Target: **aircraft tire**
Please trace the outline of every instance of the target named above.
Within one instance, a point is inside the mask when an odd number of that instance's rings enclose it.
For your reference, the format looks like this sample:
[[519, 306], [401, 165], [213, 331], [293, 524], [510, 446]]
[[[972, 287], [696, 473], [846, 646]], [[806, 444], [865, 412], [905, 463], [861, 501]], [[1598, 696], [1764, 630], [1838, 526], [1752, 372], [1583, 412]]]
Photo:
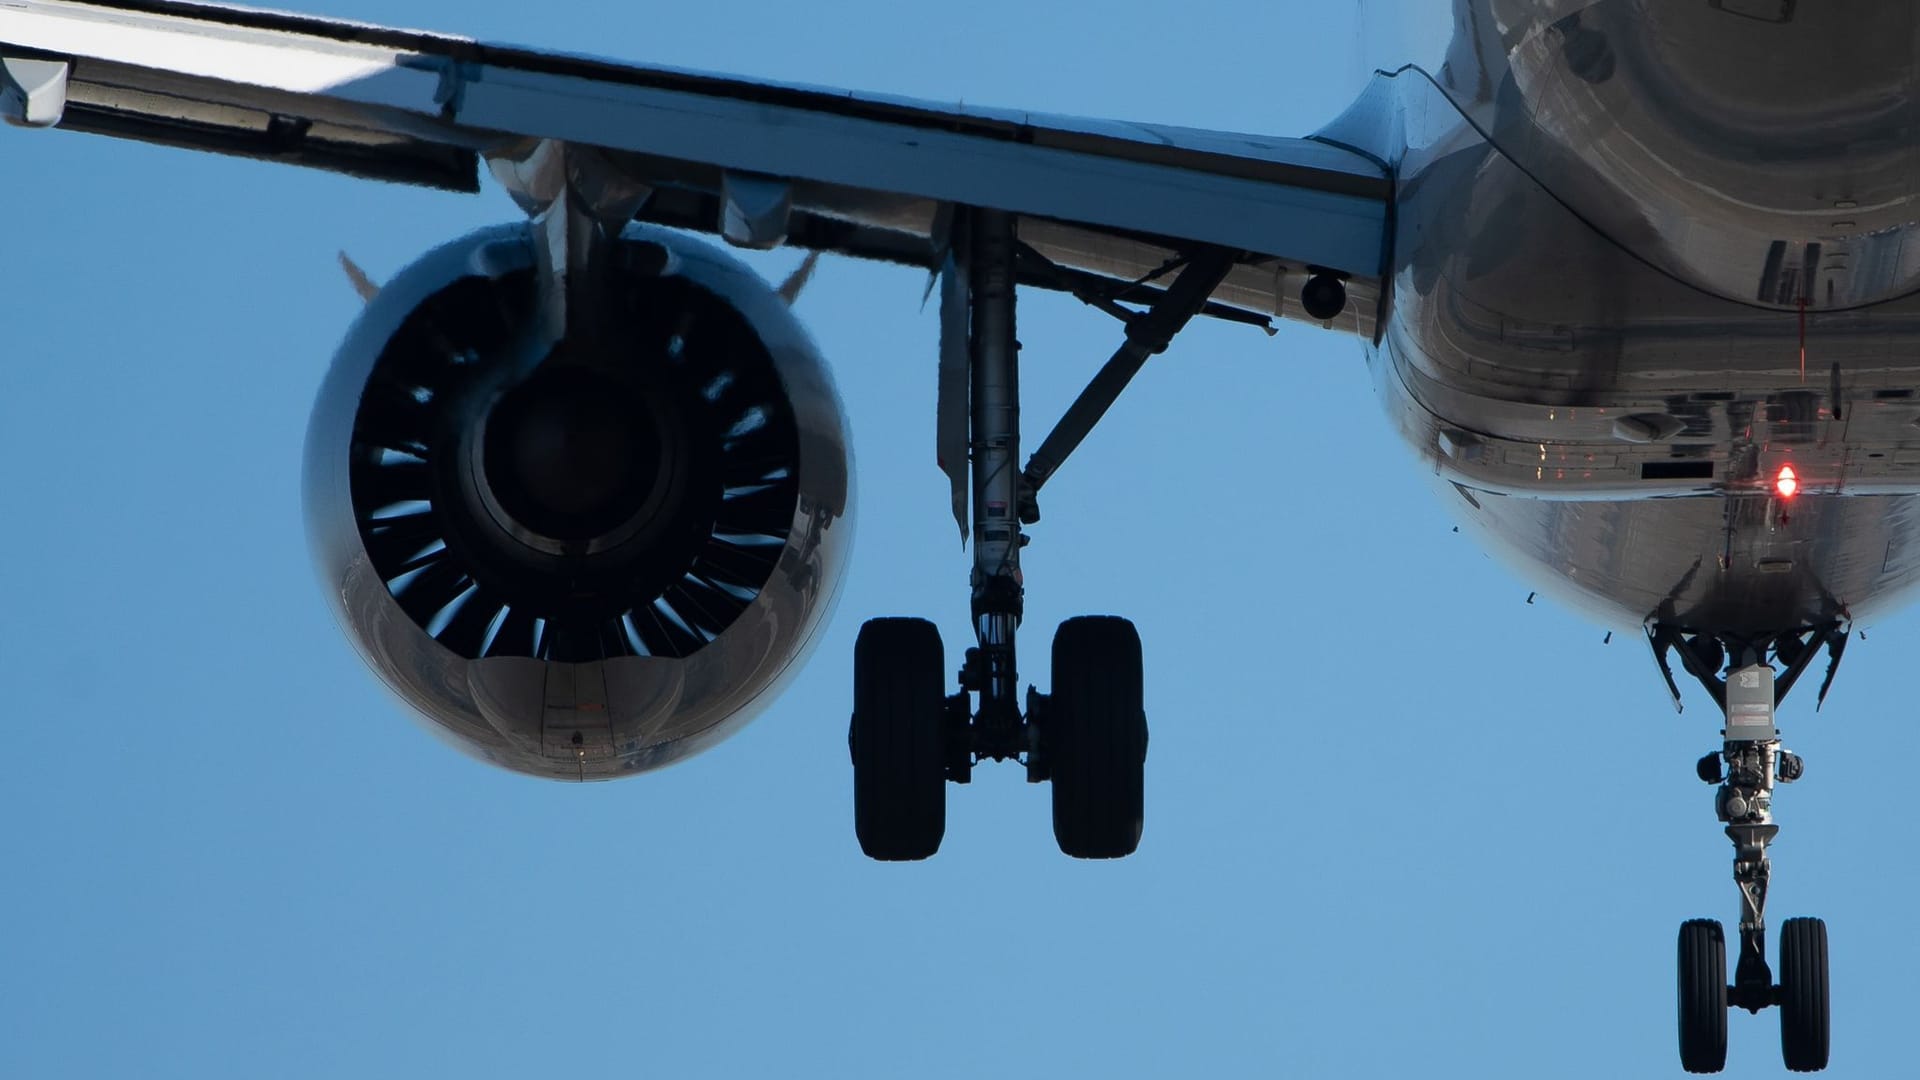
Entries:
[[1824, 921], [1814, 918], [1795, 918], [1784, 921], [1780, 940], [1781, 1040], [1784, 1063], [1791, 1072], [1813, 1072], [1822, 1070], [1828, 1065], [1830, 1044], [1830, 1010], [1827, 936]]
[[1041, 727], [1051, 776], [1054, 833], [1061, 851], [1071, 857], [1087, 859], [1120, 858], [1135, 852], [1142, 834], [1144, 817], [1144, 765], [1148, 736], [1144, 712], [1141, 644], [1134, 624], [1114, 616], [1072, 618], [1061, 625], [1052, 643], [1052, 690]]
[[1680, 1060], [1688, 1073], [1718, 1073], [1725, 1067], [1728, 1017], [1725, 935], [1721, 924], [1713, 919], [1696, 919], [1685, 922], [1680, 929], [1678, 944], [1678, 1025]]
[[854, 769], [854, 806], [856, 833], [865, 855], [880, 861], [919, 861], [936, 853], [944, 836], [946, 808], [945, 699], [945, 664], [943, 647], [937, 628], [928, 620], [912, 618], [879, 618], [864, 624], [855, 644], [854, 707], [848, 738]]

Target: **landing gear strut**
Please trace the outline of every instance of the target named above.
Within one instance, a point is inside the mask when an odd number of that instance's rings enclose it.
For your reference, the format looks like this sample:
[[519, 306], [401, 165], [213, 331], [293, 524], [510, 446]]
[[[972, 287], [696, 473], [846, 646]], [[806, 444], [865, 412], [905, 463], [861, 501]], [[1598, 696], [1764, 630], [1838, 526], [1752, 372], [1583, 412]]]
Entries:
[[1231, 253], [1207, 248], [1178, 262], [1179, 273], [1151, 307], [1135, 313], [1112, 303], [1097, 306], [1126, 318], [1126, 339], [1022, 470], [1018, 465], [1020, 418], [1016, 293], [1019, 273], [1036, 255], [1019, 243], [1013, 214], [975, 208], [956, 213], [943, 297], [941, 447], [965, 446], [969, 478], [950, 460], [956, 507], [972, 545], [971, 612], [976, 644], [965, 651], [957, 693], [945, 694], [940, 640], [931, 623], [916, 619], [877, 619], [865, 624], [856, 650], [854, 714], [849, 737], [855, 772], [856, 829], [864, 852], [881, 860], [922, 859], [937, 851], [944, 828], [944, 780], [966, 784], [980, 761], [1021, 760], [1030, 782], [1052, 781], [1054, 830], [1061, 851], [1078, 858], [1117, 858], [1133, 853], [1142, 833], [1146, 731], [1140, 639], [1131, 622], [1112, 616], [1074, 618], [1062, 624], [1053, 641], [1053, 693], [1021, 690], [1016, 643], [1025, 605], [1020, 553], [1029, 539], [1022, 527], [1039, 521], [1037, 493], [1118, 396], [1132, 376], [1202, 309], [1235, 260]]
[[[1718, 786], [1714, 807], [1735, 850], [1733, 875], [1742, 903], [1733, 983], [1726, 981], [1726, 942], [1720, 923], [1710, 919], [1689, 920], [1680, 929], [1678, 959], [1679, 1046], [1683, 1067], [1691, 1073], [1713, 1073], [1725, 1068], [1728, 1008], [1741, 1008], [1755, 1014], [1774, 1005], [1781, 1009], [1781, 1048], [1787, 1068], [1800, 1073], [1823, 1070], [1829, 1058], [1829, 1003], [1826, 929], [1821, 919], [1793, 918], [1782, 924], [1779, 983], [1767, 961], [1765, 910], [1771, 871], [1769, 847], [1781, 832], [1770, 812], [1776, 785], [1795, 781], [1805, 773], [1802, 759], [1782, 747], [1773, 716], [1778, 701], [1824, 639], [1836, 663], [1846, 632], [1843, 626], [1804, 629], [1775, 640], [1772, 659], [1788, 664], [1779, 686], [1765, 646], [1656, 628], [1650, 632], [1662, 670], [1667, 670], [1666, 652], [1677, 649], [1685, 667], [1705, 684], [1725, 710], [1724, 748], [1699, 760], [1695, 771], [1701, 780]], [[1718, 677], [1718, 663], [1730, 656], [1735, 663], [1722, 682]]]

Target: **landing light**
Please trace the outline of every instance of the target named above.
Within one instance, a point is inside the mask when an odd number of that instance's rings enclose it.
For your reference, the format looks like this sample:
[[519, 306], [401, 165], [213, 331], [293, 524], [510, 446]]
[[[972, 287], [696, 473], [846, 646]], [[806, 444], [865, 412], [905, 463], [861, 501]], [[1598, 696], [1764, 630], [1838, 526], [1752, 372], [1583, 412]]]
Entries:
[[1799, 484], [1796, 474], [1791, 465], [1783, 465], [1777, 477], [1775, 487], [1780, 497], [1790, 499], [1796, 494]]

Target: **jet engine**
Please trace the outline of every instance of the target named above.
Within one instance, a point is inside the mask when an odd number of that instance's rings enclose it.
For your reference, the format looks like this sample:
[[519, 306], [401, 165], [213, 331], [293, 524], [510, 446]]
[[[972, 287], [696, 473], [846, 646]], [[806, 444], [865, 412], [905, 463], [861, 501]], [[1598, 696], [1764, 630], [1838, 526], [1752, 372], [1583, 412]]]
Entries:
[[566, 284], [581, 305], [556, 343], [541, 335], [534, 232], [526, 224], [484, 230], [428, 253], [374, 295], [338, 351], [315, 406], [304, 455], [307, 529], [326, 592], [343, 629], [381, 680], [457, 746], [510, 770], [560, 779], [603, 779], [660, 766], [708, 747], [743, 725], [803, 661], [831, 605], [851, 532], [847, 442], [842, 411], [825, 363], [778, 293], [727, 253], [679, 234], [630, 225], [587, 281]]

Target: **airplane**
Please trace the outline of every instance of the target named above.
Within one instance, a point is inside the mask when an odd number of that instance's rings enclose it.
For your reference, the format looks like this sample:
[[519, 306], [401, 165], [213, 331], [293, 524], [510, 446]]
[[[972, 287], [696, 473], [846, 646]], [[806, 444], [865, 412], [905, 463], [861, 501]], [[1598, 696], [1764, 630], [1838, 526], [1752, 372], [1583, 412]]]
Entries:
[[[482, 163], [527, 217], [450, 242], [379, 284], [337, 354], [312, 415], [304, 481], [309, 532], [338, 621], [378, 678], [460, 749], [517, 772], [572, 781], [634, 775], [687, 757], [733, 733], [778, 693], [810, 652], [845, 564], [851, 517], [846, 433], [830, 371], [790, 309], [805, 274], [776, 287], [724, 251], [780, 248], [890, 262], [924, 275], [940, 316], [937, 440], [957, 528], [970, 543], [974, 634], [950, 683], [945, 642], [924, 618], [871, 619], [857, 639], [850, 739], [858, 842], [881, 861], [930, 858], [944, 836], [946, 787], [988, 762], [1014, 761], [1051, 789], [1056, 841], [1074, 858], [1123, 858], [1140, 843], [1147, 739], [1138, 633], [1115, 616], [1068, 619], [1052, 638], [1049, 692], [1020, 686], [1021, 551], [1040, 519], [1045, 485], [1145, 363], [1201, 316], [1260, 327], [1296, 320], [1360, 340], [1386, 414], [1463, 526], [1547, 593], [1618, 632], [1642, 635], [1677, 708], [1682, 674], [1702, 686], [1723, 716], [1722, 746], [1695, 763], [1734, 849], [1741, 914], [1732, 982], [1722, 924], [1692, 919], [1678, 933], [1678, 1039], [1683, 1068], [1706, 1074], [1725, 1066], [1728, 1009], [1780, 1009], [1784, 1064], [1817, 1072], [1830, 1058], [1826, 926], [1815, 918], [1782, 924], [1775, 980], [1765, 920], [1775, 793], [1805, 770], [1779, 738], [1776, 708], [1816, 665], [1823, 700], [1857, 622], [1899, 605], [1915, 584], [1920, 367], [1902, 353], [1916, 326], [1907, 114], [1911, 34], [1858, 32], [1896, 16], [1861, 4], [1747, 0], [1656, 6], [1606, 0], [1525, 5], [1459, 0], [1443, 64], [1382, 67], [1351, 107], [1305, 138], [1255, 136], [962, 107], [496, 46], [456, 37], [206, 3], [10, 1], [0, 8], [0, 85], [7, 119], [459, 191], [478, 190]], [[1022, 455], [1016, 312], [1021, 288], [1067, 293], [1119, 322], [1112, 358], [1030, 454]]]

